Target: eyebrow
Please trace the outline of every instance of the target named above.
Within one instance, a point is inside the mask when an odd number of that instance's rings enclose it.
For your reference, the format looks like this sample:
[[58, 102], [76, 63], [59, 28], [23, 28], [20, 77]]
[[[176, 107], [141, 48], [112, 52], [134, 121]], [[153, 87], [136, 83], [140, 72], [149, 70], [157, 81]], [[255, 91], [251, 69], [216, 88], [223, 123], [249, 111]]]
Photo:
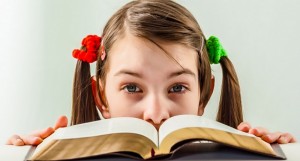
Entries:
[[[170, 75], [169, 73], [168, 79], [174, 77], [185, 74], [189, 75], [195, 78], [196, 78], [196, 74], [189, 69], [184, 68], [181, 70], [173, 72]], [[128, 75], [140, 78], [142, 78], [142, 75], [141, 74], [130, 70], [124, 69], [119, 71], [113, 76], [126, 75]]]
[[130, 75], [135, 77], [142, 78], [142, 75], [133, 71], [127, 70], [128, 69], [123, 69], [119, 71], [113, 76], [126, 75]]
[[186, 74], [191, 76], [195, 78], [196, 78], [196, 74], [189, 69], [185, 68], [181, 69], [183, 70], [176, 71], [171, 73], [168, 77], [169, 78], [175, 77], [181, 75]]

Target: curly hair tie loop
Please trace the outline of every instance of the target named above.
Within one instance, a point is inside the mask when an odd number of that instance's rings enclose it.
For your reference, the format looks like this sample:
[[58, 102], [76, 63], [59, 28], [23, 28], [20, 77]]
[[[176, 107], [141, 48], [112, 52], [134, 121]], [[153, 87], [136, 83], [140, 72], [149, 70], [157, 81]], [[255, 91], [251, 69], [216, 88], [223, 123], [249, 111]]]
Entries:
[[101, 37], [100, 37], [96, 35], [87, 35], [82, 41], [82, 46], [80, 50], [78, 49], [74, 49], [72, 53], [73, 57], [77, 59], [85, 62], [92, 63], [96, 61], [97, 59], [98, 54], [98, 50], [100, 46], [101, 42]]
[[211, 65], [212, 64], [217, 64], [219, 63], [221, 58], [227, 56], [227, 54], [225, 50], [222, 46], [218, 38], [214, 36], [212, 36], [207, 40], [207, 44], [206, 42], [209, 57]]

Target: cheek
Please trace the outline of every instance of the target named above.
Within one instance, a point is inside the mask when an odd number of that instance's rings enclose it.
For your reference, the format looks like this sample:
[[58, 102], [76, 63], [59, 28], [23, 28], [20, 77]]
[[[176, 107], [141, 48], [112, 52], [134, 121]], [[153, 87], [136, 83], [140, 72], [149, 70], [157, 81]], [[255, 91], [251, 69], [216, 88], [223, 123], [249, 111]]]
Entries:
[[187, 101], [185, 105], [186, 109], [185, 107], [187, 113], [190, 114], [197, 115], [198, 113], [198, 107], [199, 109], [198, 103], [195, 103], [198, 101], [194, 100], [189, 100], [191, 101]]
[[179, 96], [181, 95], [170, 98], [173, 100], [173, 101], [175, 105], [172, 109], [171, 112], [173, 116], [183, 114], [191, 114], [196, 115], [198, 114], [199, 100], [197, 96], [195, 95], [191, 95]]
[[125, 96], [124, 97], [124, 93], [120, 91], [108, 91], [107, 94], [107, 99], [109, 111], [111, 117], [134, 117], [139, 118], [141, 115], [142, 111], [139, 111], [142, 109], [137, 108], [137, 106], [136, 102], [131, 99], [130, 99]]

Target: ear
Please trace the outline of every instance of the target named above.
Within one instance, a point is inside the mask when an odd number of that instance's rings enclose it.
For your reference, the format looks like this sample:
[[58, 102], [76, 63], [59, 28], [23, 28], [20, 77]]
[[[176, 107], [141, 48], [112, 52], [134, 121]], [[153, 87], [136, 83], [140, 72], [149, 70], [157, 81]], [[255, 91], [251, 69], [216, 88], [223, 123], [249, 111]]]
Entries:
[[[209, 100], [213, 92], [215, 83], [215, 78], [213, 74], [211, 77], [210, 89], [209, 98], [208, 98]], [[202, 105], [204, 104], [202, 102], [199, 106], [198, 110], [198, 114], [199, 116], [203, 115], [204, 111], [204, 109], [206, 105]]]
[[[91, 78], [92, 91], [95, 103], [97, 107], [100, 111], [103, 117], [107, 119], [107, 118], [111, 118], [109, 111], [109, 110], [106, 106], [105, 107], [101, 101], [100, 97], [104, 98], [104, 93], [102, 89], [104, 88], [102, 88], [102, 84], [100, 81], [100, 95], [102, 96], [99, 96], [98, 92], [97, 91], [97, 83], [96, 78], [97, 77], [93, 76]], [[103, 100], [105, 99], [103, 99], [101, 99]]]
[[210, 93], [209, 100], [213, 92], [215, 84], [215, 79], [214, 75], [211, 75], [211, 81], [210, 85], [211, 83], [210, 88]]

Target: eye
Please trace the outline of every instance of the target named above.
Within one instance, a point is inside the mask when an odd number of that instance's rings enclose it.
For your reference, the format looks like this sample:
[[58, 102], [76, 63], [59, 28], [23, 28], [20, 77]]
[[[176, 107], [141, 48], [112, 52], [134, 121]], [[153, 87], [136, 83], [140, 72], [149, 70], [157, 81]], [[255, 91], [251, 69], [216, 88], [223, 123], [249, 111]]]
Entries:
[[141, 92], [141, 89], [136, 86], [137, 85], [131, 84], [127, 84], [129, 85], [124, 86], [122, 89], [129, 93], [134, 93]]
[[178, 93], [186, 91], [188, 89], [184, 86], [179, 84], [174, 85], [170, 90], [169, 93]]

